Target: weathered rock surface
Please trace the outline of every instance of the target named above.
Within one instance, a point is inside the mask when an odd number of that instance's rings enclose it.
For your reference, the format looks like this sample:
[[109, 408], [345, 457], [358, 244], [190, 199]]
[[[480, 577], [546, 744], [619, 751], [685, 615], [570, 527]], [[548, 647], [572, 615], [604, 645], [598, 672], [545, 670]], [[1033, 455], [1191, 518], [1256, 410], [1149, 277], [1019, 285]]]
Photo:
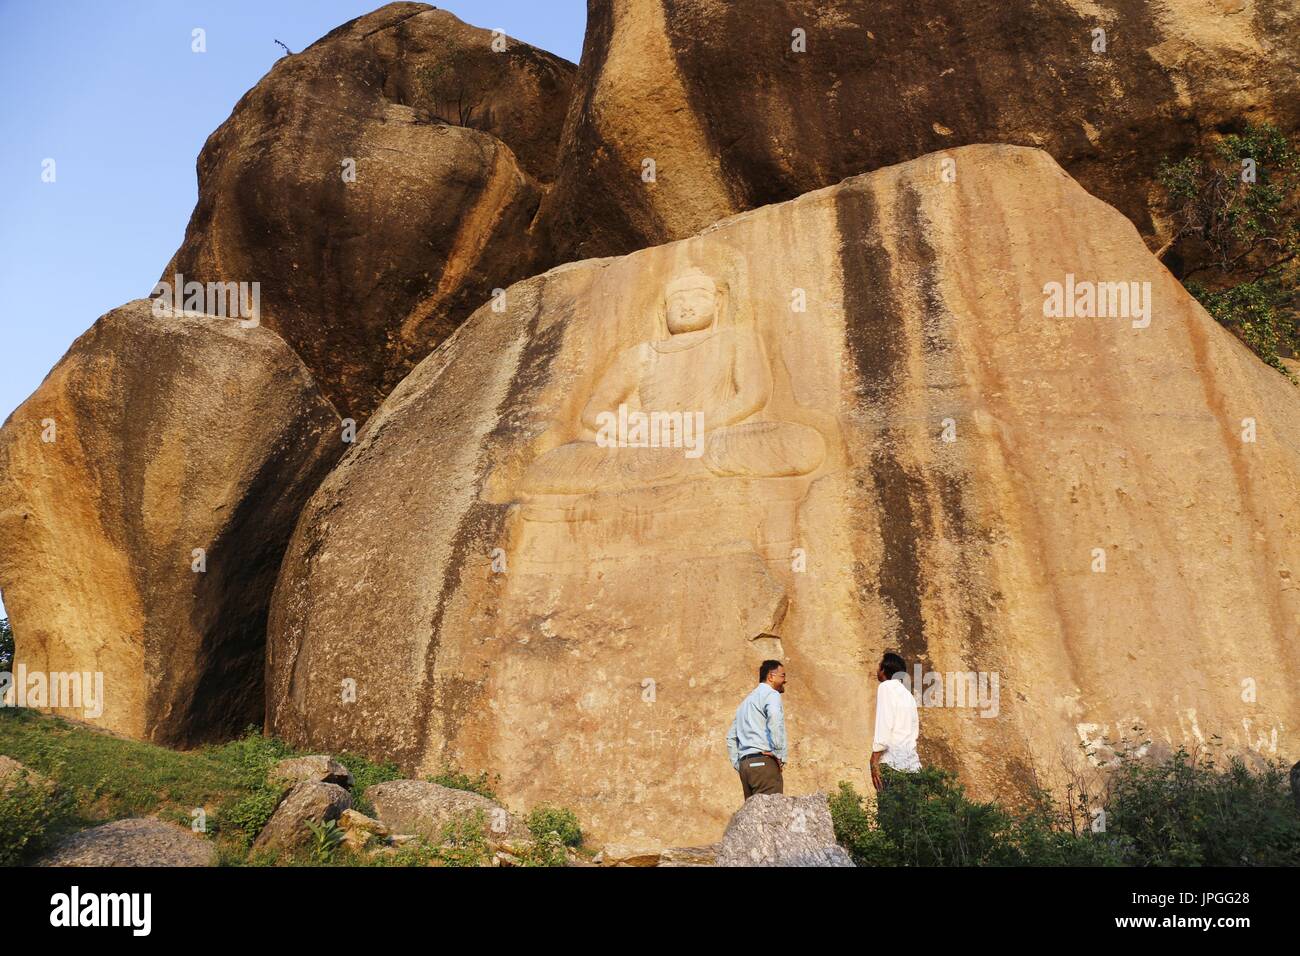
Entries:
[[[182, 244], [161, 279], [260, 282], [262, 319], [297, 351], [343, 416], [363, 420], [401, 378], [495, 289], [537, 271], [527, 230], [555, 168], [555, 152], [575, 68], [566, 61], [511, 39], [502, 53], [492, 50], [492, 31], [467, 26], [450, 13], [419, 3], [392, 3], [336, 29], [302, 52], [281, 58], [209, 138], [198, 160], [199, 198]], [[346, 182], [346, 163], [356, 174]]]
[[828, 801], [824, 793], [810, 795], [758, 794], [748, 799], [732, 818], [717, 849], [716, 865], [729, 867], [744, 866], [792, 866], [849, 867], [854, 866], [847, 852], [836, 843]]
[[308, 823], [322, 824], [331, 820], [336, 820], [351, 807], [351, 799], [347, 790], [337, 784], [310, 781], [297, 784], [282, 800], [253, 843], [253, 850], [292, 848], [310, 840], [311, 832]]
[[390, 836], [390, 831], [382, 823], [353, 809], [346, 809], [339, 816], [339, 825], [344, 831], [344, 844], [354, 849], [363, 849]]
[[[1046, 148], [1088, 190], [1119, 208], [1148, 236], [1161, 232], [1151, 215], [1155, 170], [1163, 158], [1181, 156], [1222, 124], [1248, 118], [1273, 120], [1292, 132], [1300, 128], [1300, 72], [1295, 69], [1300, 7], [1294, 0], [1134, 0], [1100, 5], [1078, 0], [771, 0], [760, 5], [714, 0], [592, 0], [580, 69], [562, 143], [556, 189], [546, 197], [539, 223], [565, 259], [610, 255], [686, 237], [732, 213], [791, 198], [850, 176], [942, 149], [990, 141]], [[655, 182], [642, 181], [644, 160], [655, 160]], [[795, 30], [803, 30], [806, 52], [794, 52]]]
[[[719, 223], [697, 237], [624, 257], [568, 265], [511, 287], [505, 314], [483, 309], [397, 388], [307, 506], [288, 551], [269, 617], [268, 726], [297, 745], [387, 753], [426, 774], [446, 765], [493, 769], [510, 804], [572, 806], [595, 842], [698, 844], [716, 838], [742, 796], [723, 737], [764, 656], [782, 657], [792, 679], [785, 700], [792, 745], [785, 787], [804, 793], [866, 778], [878, 658], [889, 648], [945, 678], [984, 674], [985, 703], [928, 696], [922, 715], [921, 759], [958, 771], [976, 795], [1016, 797], [1033, 761], [1044, 779], [1081, 748], [1143, 724], [1154, 740], [1192, 744], [1218, 733], [1229, 747], [1279, 753], [1300, 721], [1299, 565], [1300, 392], [1213, 321], [1146, 249], [1131, 222], [1075, 184], [1044, 151], [979, 145], [954, 151], [956, 182], [946, 182], [935, 154]], [[600, 447], [595, 440], [618, 409], [704, 414], [704, 441], [689, 448]], [[1130, 317], [1045, 318], [1048, 283], [1138, 282]], [[341, 680], [356, 681], [357, 703], [339, 703]]]
[[354, 782], [353, 775], [340, 763], [328, 755], [310, 755], [302, 757], [288, 758], [277, 762], [268, 773], [269, 783], [291, 787], [302, 782], [314, 782], [331, 783], [350, 789]]
[[615, 867], [699, 867], [716, 865], [718, 845], [690, 847], [674, 847], [640, 846], [617, 844], [605, 844], [597, 858], [597, 865]]
[[37, 861], [38, 866], [187, 867], [216, 865], [215, 845], [202, 837], [179, 825], [154, 818], [132, 818], [116, 821], [79, 832], [69, 837]]
[[653, 867], [658, 866], [663, 852], [662, 848], [656, 845], [639, 846], [626, 844], [610, 843], [602, 847], [599, 856], [600, 865], [614, 867]]
[[[79, 674], [76, 699], [61, 695], [55, 711], [157, 743], [182, 745], [235, 733], [262, 719], [266, 608], [286, 544], [302, 505], [343, 450], [339, 418], [294, 353], [267, 328], [241, 328], [237, 321], [192, 315], [154, 316], [147, 300], [137, 300], [107, 314], [76, 342], [39, 388], [7, 421], [0, 434], [0, 583], [16, 635], [15, 672]], [[52, 692], [38, 698], [28, 687], [27, 706], [53, 702]]]
[[404, 779], [380, 783], [368, 788], [365, 795], [374, 807], [378, 820], [393, 832], [419, 835], [436, 842], [441, 838], [445, 826], [454, 819], [481, 813], [486, 837], [494, 844], [532, 842], [528, 829], [502, 806], [482, 795], [450, 788], [422, 780]]

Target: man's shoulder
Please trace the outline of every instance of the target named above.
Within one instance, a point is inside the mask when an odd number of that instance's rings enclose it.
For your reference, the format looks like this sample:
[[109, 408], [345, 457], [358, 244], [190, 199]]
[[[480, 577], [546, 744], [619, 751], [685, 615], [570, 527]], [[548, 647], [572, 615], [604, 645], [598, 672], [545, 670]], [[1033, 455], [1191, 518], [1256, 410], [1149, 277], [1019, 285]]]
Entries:
[[888, 695], [898, 698], [899, 700], [906, 699], [915, 703], [914, 695], [911, 690], [900, 681], [894, 679], [890, 679], [882, 684], [882, 691]]

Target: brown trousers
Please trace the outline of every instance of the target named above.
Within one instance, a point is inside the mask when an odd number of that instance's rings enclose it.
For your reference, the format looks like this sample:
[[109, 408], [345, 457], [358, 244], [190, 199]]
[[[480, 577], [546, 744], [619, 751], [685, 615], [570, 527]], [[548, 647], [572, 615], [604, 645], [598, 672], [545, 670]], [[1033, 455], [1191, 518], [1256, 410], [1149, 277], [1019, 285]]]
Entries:
[[755, 794], [783, 794], [783, 777], [780, 765], [776, 758], [759, 754], [744, 756], [740, 760], [739, 772], [745, 800]]

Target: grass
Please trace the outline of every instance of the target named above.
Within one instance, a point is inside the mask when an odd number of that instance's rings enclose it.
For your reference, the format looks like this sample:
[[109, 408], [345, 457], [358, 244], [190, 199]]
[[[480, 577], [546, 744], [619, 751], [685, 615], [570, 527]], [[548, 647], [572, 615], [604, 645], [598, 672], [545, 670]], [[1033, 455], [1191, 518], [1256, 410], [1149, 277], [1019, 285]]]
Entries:
[[[187, 827], [201, 817], [206, 835], [215, 842], [219, 866], [472, 866], [489, 864], [492, 857], [482, 819], [452, 820], [437, 846], [421, 839], [381, 855], [359, 852], [341, 843], [335, 827], [316, 827], [302, 847], [292, 851], [252, 852], [252, 842], [273, 812], [283, 791], [267, 783], [268, 772], [279, 760], [309, 754], [251, 727], [236, 740], [190, 751], [178, 751], [117, 736], [59, 717], [21, 708], [0, 707], [0, 753], [10, 756], [55, 784], [49, 793], [24, 780], [0, 796], [0, 865], [24, 863], [68, 833], [126, 817], [155, 816]], [[538, 807], [528, 818], [529, 827], [541, 834], [538, 851], [525, 858], [525, 865], [563, 865], [566, 847], [582, 842], [576, 816], [564, 808]], [[332, 755], [353, 774], [352, 806], [371, 816], [374, 808], [366, 798], [367, 787], [403, 777], [396, 763], [373, 760], [351, 751]], [[495, 777], [447, 769], [428, 780], [495, 799]]]

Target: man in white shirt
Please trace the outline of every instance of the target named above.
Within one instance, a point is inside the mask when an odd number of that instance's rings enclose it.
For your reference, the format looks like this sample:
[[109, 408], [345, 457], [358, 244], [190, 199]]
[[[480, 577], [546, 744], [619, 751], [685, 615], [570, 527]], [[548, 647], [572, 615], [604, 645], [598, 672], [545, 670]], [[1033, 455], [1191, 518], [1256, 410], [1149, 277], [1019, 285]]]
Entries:
[[889, 772], [882, 773], [881, 766], [893, 771], [910, 773], [919, 771], [921, 767], [916, 748], [919, 729], [918, 707], [912, 693], [903, 682], [907, 673], [905, 661], [897, 654], [891, 652], [884, 655], [877, 671], [878, 689], [871, 769], [872, 782], [878, 792], [887, 787]]

